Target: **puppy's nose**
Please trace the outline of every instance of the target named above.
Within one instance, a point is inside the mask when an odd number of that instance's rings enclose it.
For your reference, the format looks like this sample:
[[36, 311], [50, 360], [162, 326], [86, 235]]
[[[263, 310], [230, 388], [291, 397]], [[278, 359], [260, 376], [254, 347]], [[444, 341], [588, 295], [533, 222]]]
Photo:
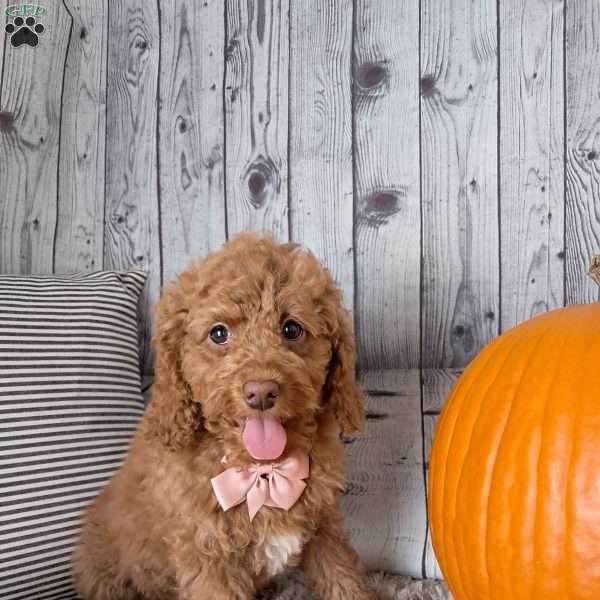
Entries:
[[249, 406], [262, 411], [270, 409], [274, 406], [280, 392], [279, 384], [273, 380], [252, 380], [246, 382], [243, 386], [243, 392], [244, 398]]

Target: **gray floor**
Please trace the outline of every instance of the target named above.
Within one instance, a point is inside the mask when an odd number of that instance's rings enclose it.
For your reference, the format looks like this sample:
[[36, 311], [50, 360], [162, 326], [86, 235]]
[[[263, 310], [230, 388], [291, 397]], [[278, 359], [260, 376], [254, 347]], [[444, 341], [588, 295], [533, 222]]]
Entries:
[[[377, 591], [379, 600], [452, 600], [451, 596], [442, 582], [435, 580], [414, 580], [408, 577], [394, 576], [376, 573], [369, 576], [373, 588]], [[315, 596], [310, 590], [309, 584], [300, 571], [291, 571], [285, 576], [277, 578], [270, 587], [259, 596], [256, 600], [316, 600]]]

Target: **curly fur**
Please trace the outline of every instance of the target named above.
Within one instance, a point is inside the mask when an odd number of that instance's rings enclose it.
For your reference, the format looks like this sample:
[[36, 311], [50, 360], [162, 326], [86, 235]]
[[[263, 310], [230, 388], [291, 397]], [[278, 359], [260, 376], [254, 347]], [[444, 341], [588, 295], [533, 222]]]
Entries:
[[[156, 374], [152, 399], [122, 467], [88, 510], [74, 559], [74, 574], [77, 590], [85, 600], [201, 600], [249, 600], [280, 569], [299, 565], [311, 580], [318, 595], [328, 600], [373, 598], [355, 554], [343, 535], [338, 495], [343, 488], [343, 448], [338, 431], [348, 434], [360, 429], [363, 418], [363, 398], [354, 378], [355, 356], [351, 323], [332, 278], [311, 253], [293, 244], [278, 245], [272, 238], [243, 234], [228, 243], [224, 249], [183, 273], [165, 292], [157, 307]], [[309, 454], [312, 470], [304, 493], [290, 512], [264, 507], [250, 523], [245, 504], [222, 512], [211, 490], [210, 479], [222, 471], [220, 460], [226, 453], [231, 463], [246, 464], [252, 461], [241, 443], [240, 424], [252, 411], [242, 399], [242, 384], [249, 379], [274, 379], [282, 390], [273, 412], [285, 425], [288, 441], [283, 458], [298, 450]], [[283, 341], [280, 328], [284, 318], [292, 318], [301, 323], [307, 333], [297, 342]], [[210, 343], [208, 333], [215, 323], [226, 323], [234, 335], [224, 348]]]

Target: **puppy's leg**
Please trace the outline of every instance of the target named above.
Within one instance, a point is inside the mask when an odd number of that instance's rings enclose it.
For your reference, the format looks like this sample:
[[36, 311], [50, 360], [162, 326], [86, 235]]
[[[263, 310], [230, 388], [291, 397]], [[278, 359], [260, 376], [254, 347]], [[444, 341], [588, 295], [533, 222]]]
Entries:
[[186, 568], [181, 564], [177, 566], [179, 586], [179, 600], [250, 600], [254, 597], [255, 587], [252, 576], [233, 561], [228, 562], [211, 560], [203, 564], [200, 569]]
[[333, 521], [323, 523], [305, 548], [303, 556], [302, 566], [307, 576], [312, 580], [317, 594], [324, 600], [376, 600], [376, 595], [369, 587], [363, 572], [359, 564], [358, 556], [346, 539], [341, 529], [341, 523]]
[[129, 581], [121, 575], [115, 558], [111, 559], [108, 552], [102, 552], [101, 547], [96, 548], [81, 544], [76, 548], [73, 558], [73, 576], [76, 589], [80, 597], [86, 600], [138, 600], [140, 597]]

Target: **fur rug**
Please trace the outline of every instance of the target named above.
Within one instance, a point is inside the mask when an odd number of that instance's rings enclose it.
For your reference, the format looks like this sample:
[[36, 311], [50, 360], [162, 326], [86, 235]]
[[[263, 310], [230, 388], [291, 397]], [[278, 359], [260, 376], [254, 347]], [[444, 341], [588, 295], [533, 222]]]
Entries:
[[[395, 576], [379, 573], [371, 573], [369, 579], [380, 600], [453, 600], [443, 582], [435, 580], [414, 580], [409, 577]], [[256, 600], [317, 600], [310, 589], [310, 585], [300, 571], [290, 571], [286, 575], [276, 578], [268, 588], [262, 591]]]

